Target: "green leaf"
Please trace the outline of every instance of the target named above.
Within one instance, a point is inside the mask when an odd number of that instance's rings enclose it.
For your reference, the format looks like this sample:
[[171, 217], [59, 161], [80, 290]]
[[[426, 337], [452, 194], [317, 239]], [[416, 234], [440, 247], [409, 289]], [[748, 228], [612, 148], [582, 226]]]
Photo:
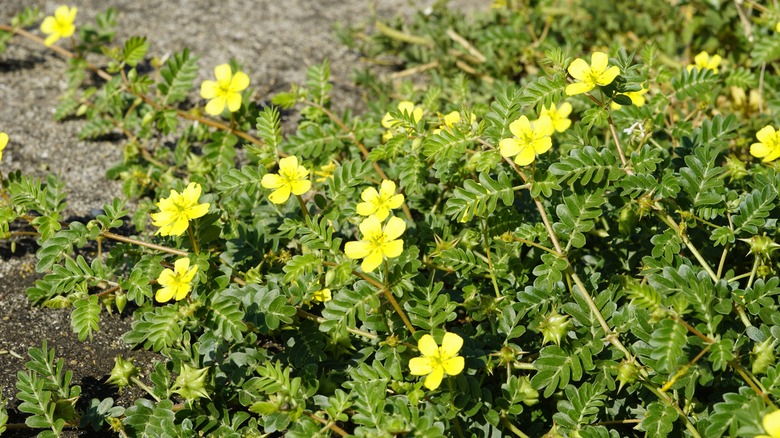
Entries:
[[558, 162], [554, 163], [549, 167], [549, 171], [553, 174], [558, 177], [558, 183], [568, 182], [569, 186], [577, 182], [584, 186], [590, 183], [598, 184], [605, 179], [609, 181], [617, 180], [621, 175], [622, 171], [616, 163], [616, 159], [613, 153], [607, 148], [603, 148], [600, 153], [597, 149], [587, 145], [584, 149], [574, 149], [570, 152], [569, 156], [561, 158]]
[[739, 393], [727, 393], [723, 394], [723, 401], [713, 405], [710, 417], [710, 422], [705, 431], [705, 437], [719, 437], [724, 436], [726, 431], [728, 436], [737, 436], [739, 427], [749, 414], [756, 410], [758, 405], [763, 405], [759, 396], [748, 387], [744, 386], [739, 389]]
[[134, 68], [145, 56], [149, 47], [149, 44], [146, 37], [131, 36], [126, 42], [122, 51], [121, 57], [124, 62]]
[[687, 355], [683, 352], [687, 341], [686, 336], [686, 330], [684, 326], [670, 319], [664, 319], [657, 324], [656, 328], [653, 332], [649, 343], [652, 349], [651, 358], [657, 361], [657, 372], [670, 374], [676, 372], [680, 366], [687, 361]]
[[495, 210], [499, 199], [507, 206], [511, 205], [514, 199], [514, 188], [509, 175], [502, 171], [498, 176], [497, 180], [492, 179], [487, 173], [479, 173], [479, 182], [472, 180], [465, 180], [463, 188], [456, 188], [453, 197], [448, 200], [444, 210], [446, 215], [455, 217], [458, 221], [464, 223], [470, 221], [474, 216], [486, 218]]
[[137, 399], [134, 405], [125, 410], [125, 417], [122, 422], [125, 426], [125, 430], [130, 436], [141, 437], [179, 437], [175, 423], [175, 414], [173, 411], [173, 402], [169, 400], [163, 400], [156, 404], [146, 399]]
[[541, 76], [525, 85], [520, 95], [519, 102], [523, 105], [527, 105], [533, 107], [536, 112], [541, 112], [543, 107], [549, 108], [563, 97], [566, 84], [565, 75], [559, 72], [551, 78], [545, 76]]
[[486, 125], [484, 135], [488, 141], [494, 144], [498, 144], [501, 139], [513, 136], [509, 130], [509, 124], [519, 117], [520, 106], [519, 101], [521, 92], [518, 88], [510, 87], [505, 90], [503, 95], [498, 96], [495, 101], [491, 103], [490, 107], [491, 111], [486, 114], [484, 118]]
[[657, 402], [653, 402], [648, 405], [645, 417], [640, 424], [641, 430], [647, 431], [647, 436], [660, 437], [669, 435], [674, 428], [674, 423], [678, 417], [678, 413], [672, 406]]
[[586, 241], [584, 234], [592, 230], [594, 226], [594, 220], [602, 215], [601, 205], [605, 202], [604, 189], [600, 189], [588, 194], [573, 194], [564, 198], [564, 203], [557, 206], [556, 211], [559, 221], [553, 224], [553, 230], [560, 236], [570, 236], [569, 245], [577, 248], [581, 248], [585, 245]]
[[235, 340], [241, 342], [244, 336], [243, 333], [247, 331], [247, 326], [243, 321], [244, 313], [238, 300], [230, 296], [223, 294], [215, 294], [211, 301], [205, 323], [207, 327], [211, 328], [216, 336], [227, 341]]
[[759, 231], [759, 227], [763, 228], [767, 222], [766, 218], [769, 217], [770, 213], [774, 208], [778, 189], [770, 186], [766, 186], [760, 190], [754, 190], [743, 198], [739, 205], [738, 213], [731, 217], [736, 228], [732, 235], [738, 235], [741, 233], [749, 235], [757, 235]]
[[310, 66], [307, 70], [306, 77], [307, 77], [306, 84], [307, 91], [312, 95], [312, 101], [322, 106], [325, 106], [329, 100], [329, 92], [332, 90], [333, 86], [330, 82], [330, 63], [327, 59], [322, 62], [322, 64]]
[[85, 341], [88, 337], [91, 341], [93, 332], [99, 331], [99, 326], [101, 307], [98, 302], [98, 296], [92, 295], [85, 299], [79, 299], [74, 302], [74, 309], [71, 315], [71, 325], [73, 329], [78, 335], [79, 341]]
[[751, 52], [751, 57], [754, 62], [759, 63], [770, 63], [780, 58], [780, 39], [777, 38], [777, 33], [758, 37], [754, 44], [754, 48]]
[[590, 424], [596, 420], [600, 409], [605, 405], [605, 401], [607, 397], [604, 393], [607, 390], [603, 383], [595, 384], [585, 382], [578, 388], [572, 385], [567, 385], [564, 390], [567, 399], [559, 401], [557, 405], [558, 412], [553, 415], [553, 418], [557, 424], [568, 430], [574, 431], [585, 425]]
[[256, 119], [257, 136], [264, 141], [267, 146], [276, 150], [279, 146], [282, 140], [280, 120], [280, 115], [278, 109], [273, 106], [268, 106], [261, 111]]
[[688, 98], [699, 98], [715, 89], [720, 79], [719, 76], [709, 69], [704, 69], [700, 70], [696, 68], [690, 70], [682, 69], [680, 77], [672, 79], [672, 85], [675, 91], [676, 97], [681, 100]]
[[144, 348], [151, 349], [156, 352], [167, 351], [179, 338], [182, 332], [179, 313], [176, 306], [170, 305], [165, 305], [143, 313], [140, 319], [136, 319], [132, 324], [132, 329], [126, 333], [123, 337], [124, 342], [134, 346], [143, 343]]
[[192, 89], [194, 80], [198, 74], [197, 56], [191, 56], [189, 49], [185, 49], [181, 52], [175, 54], [167, 60], [165, 64], [160, 71], [163, 81], [157, 85], [161, 93], [162, 102], [167, 105], [178, 103], [186, 99], [188, 92]]

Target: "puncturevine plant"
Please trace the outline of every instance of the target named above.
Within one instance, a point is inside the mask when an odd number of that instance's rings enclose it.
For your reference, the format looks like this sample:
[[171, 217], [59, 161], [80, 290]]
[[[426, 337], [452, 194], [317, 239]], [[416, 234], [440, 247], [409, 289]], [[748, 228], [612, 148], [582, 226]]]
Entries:
[[[66, 57], [69, 86], [54, 116], [83, 118], [83, 139], [118, 133], [125, 158], [108, 170], [108, 177], [122, 179], [126, 198], [112, 201], [93, 220], [64, 222], [64, 183], [52, 175], [42, 180], [17, 172], [0, 175], [0, 237], [13, 241], [21, 234], [36, 234], [39, 279], [26, 291], [31, 304], [72, 309], [72, 328], [83, 341], [99, 330], [102, 312], [132, 312], [132, 329], [122, 337], [127, 345], [160, 353], [152, 374], [142, 376], [132, 362], [118, 356], [105, 384], [140, 387], [146, 395], [123, 407], [106, 397], [76, 408], [81, 391], [47, 342], [29, 351], [30, 360], [18, 376], [18, 409], [42, 436], [60, 436], [65, 428], [92, 429], [125, 437], [262, 436], [444, 436], [699, 437], [780, 435], [780, 413], [778, 232], [780, 177], [780, 4], [751, 1], [624, 1], [619, 9], [597, 0], [528, 2], [507, 0], [468, 20], [439, 3], [411, 19], [338, 29], [345, 45], [395, 69], [389, 74], [361, 66], [355, 78], [372, 97], [364, 114], [333, 111], [328, 60], [309, 68], [306, 81], [260, 105], [246, 72], [253, 66], [230, 60], [213, 68], [214, 78], [196, 84], [197, 57], [186, 49], [159, 63], [142, 35], [114, 42], [115, 11], [99, 13], [95, 24], [81, 23], [76, 6], [61, 6], [48, 18], [29, 8], [0, 28], [0, 46], [25, 38]], [[295, 108], [302, 117], [282, 136], [279, 112]], [[97, 53], [108, 58], [100, 69], [85, 59]], [[8, 406], [0, 402], [0, 433], [6, 428]], [[14, 148], [14, 140], [0, 133], [0, 148]], [[93, 256], [78, 250], [88, 244], [98, 249]]]

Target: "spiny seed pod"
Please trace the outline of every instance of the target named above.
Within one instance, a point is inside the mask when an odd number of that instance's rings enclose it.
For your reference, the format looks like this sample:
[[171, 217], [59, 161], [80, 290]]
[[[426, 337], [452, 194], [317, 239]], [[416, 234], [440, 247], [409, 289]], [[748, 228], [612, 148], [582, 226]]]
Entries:
[[570, 321], [568, 320], [569, 316], [559, 314], [555, 309], [539, 323], [538, 329], [543, 335], [543, 343], [553, 342], [557, 345], [560, 345], [561, 340], [568, 331]]
[[115, 365], [112, 370], [109, 377], [106, 382], [117, 386], [121, 389], [130, 385], [130, 379], [138, 374], [139, 370], [133, 363], [133, 359], [125, 360], [121, 355], [117, 355], [115, 359]]
[[639, 369], [635, 363], [631, 362], [624, 361], [620, 363], [617, 369], [617, 375], [616, 379], [619, 383], [618, 393], [624, 385], [631, 385], [636, 382], [639, 374]]
[[770, 365], [774, 365], [776, 358], [774, 352], [775, 343], [771, 337], [763, 342], [755, 344], [751, 353], [752, 368], [751, 369], [752, 373], [756, 375], [761, 374], [765, 374]]
[[618, 221], [618, 230], [621, 235], [627, 236], [631, 234], [637, 226], [639, 218], [633, 206], [629, 204], [623, 207], [620, 211]]
[[533, 387], [528, 376], [521, 376], [520, 379], [520, 384], [519, 393], [523, 394], [522, 403], [528, 406], [533, 406], [539, 402], [539, 392], [535, 389]]
[[186, 364], [183, 364], [180, 373], [173, 386], [173, 392], [179, 394], [188, 401], [200, 398], [205, 398], [210, 399], [207, 389], [208, 383], [208, 367], [204, 368], [193, 368]]

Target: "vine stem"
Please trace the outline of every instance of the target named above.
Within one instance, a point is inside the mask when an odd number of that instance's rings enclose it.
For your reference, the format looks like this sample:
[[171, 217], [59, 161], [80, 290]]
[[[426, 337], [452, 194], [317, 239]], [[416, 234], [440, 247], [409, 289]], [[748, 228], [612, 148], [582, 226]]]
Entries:
[[692, 435], [696, 438], [701, 438], [701, 436], [698, 432], [694, 425], [689, 420], [687, 415], [666, 393], [660, 391], [654, 386], [644, 381], [641, 383], [644, 387], [654, 393], [658, 398], [662, 400], [675, 409], [683, 420], [686, 427]]
[[[166, 105], [162, 105], [145, 95], [134, 91], [131, 87], [127, 87], [126, 91], [141, 99], [146, 103], [152, 106], [156, 109], [175, 110], [178, 116], [188, 120], [195, 121], [220, 130], [231, 133], [259, 146], [264, 146], [265, 144], [262, 140], [242, 131], [233, 129], [229, 126], [223, 123], [178, 109]], [[55, 45], [46, 46], [44, 40], [36, 35], [19, 28], [15, 28], [4, 24], [0, 24], [0, 30], [12, 33], [34, 42], [51, 50], [63, 57], [69, 59], [74, 59], [79, 57], [76, 53]], [[87, 68], [104, 80], [111, 81], [114, 77], [104, 70], [91, 63], [86, 62]]]
[[523, 438], [529, 438], [529, 436], [522, 431], [509, 421], [505, 416], [501, 416], [500, 419], [501, 424], [508, 428], [509, 430], [517, 436]]
[[341, 437], [345, 437], [349, 435], [345, 430], [341, 428], [332, 421], [328, 421], [320, 417], [315, 414], [308, 411], [304, 411], [304, 414], [310, 418], [324, 425], [328, 429], [336, 433]]
[[500, 298], [501, 296], [500, 290], [495, 276], [495, 272], [494, 265], [492, 261], [490, 244], [488, 232], [488, 228], [487, 219], [485, 218], [482, 222], [483, 236], [488, 266], [490, 274], [490, 278], [497, 298]]
[[146, 392], [158, 402], [160, 402], [160, 398], [156, 395], [153, 392], [149, 386], [148, 386], [135, 376], [131, 376], [133, 377], [130, 377], [130, 382], [131, 381], [142, 389]]
[[719, 282], [719, 278], [706, 261], [698, 250], [679, 226], [660, 204], [656, 203], [654, 211], [657, 217], [665, 223], [680, 236], [686, 246], [689, 250], [715, 283]]
[[[311, 106], [321, 111], [330, 119], [335, 123], [345, 132], [360, 151], [364, 159], [368, 159], [369, 152], [363, 143], [359, 141], [353, 131], [347, 126], [331, 111], [320, 104], [309, 101], [304, 101], [304, 104]], [[378, 175], [383, 179], [388, 180], [390, 179], [378, 163], [372, 160], [372, 166]], [[401, 204], [401, 208], [408, 220], [413, 220], [411, 211], [405, 201]]]
[[[325, 318], [316, 315], [296, 307], [296, 314], [300, 317], [321, 324], [327, 321]], [[368, 332], [362, 330], [349, 327], [346, 327], [346, 331], [350, 333], [365, 337], [369, 339], [374, 340], [378, 339], [378, 336]]]
[[119, 235], [106, 231], [102, 231], [100, 236], [113, 240], [132, 244], [176, 255], [186, 257], [190, 254], [188, 252], [164, 246], [146, 242], [140, 240]]

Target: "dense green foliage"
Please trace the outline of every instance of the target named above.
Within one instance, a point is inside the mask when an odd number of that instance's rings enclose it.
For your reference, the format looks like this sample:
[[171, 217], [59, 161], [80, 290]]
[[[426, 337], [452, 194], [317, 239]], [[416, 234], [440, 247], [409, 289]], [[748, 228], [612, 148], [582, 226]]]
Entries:
[[[373, 30], [340, 28], [342, 41], [393, 72], [363, 66], [354, 78], [373, 96], [365, 114], [333, 113], [329, 61], [309, 68], [306, 82], [272, 97], [273, 106], [259, 107], [251, 88], [241, 91], [241, 109], [208, 118], [196, 98], [197, 56], [185, 50], [160, 63], [150, 59], [145, 37], [113, 43], [114, 11], [98, 15], [96, 25], [80, 27], [78, 53], [99, 52], [111, 59], [98, 87], [86, 86], [86, 73], [96, 68], [76, 55], [66, 73], [70, 84], [55, 117], [83, 117], [82, 139], [119, 133], [125, 156], [107, 174], [123, 181], [125, 196], [137, 205], [132, 211], [118, 198], [90, 222], [64, 222], [65, 185], [53, 175], [42, 181], [17, 172], [3, 176], [0, 194], [0, 237], [11, 239], [21, 223], [38, 233], [38, 272], [45, 275], [27, 291], [32, 304], [72, 309], [72, 328], [83, 341], [99, 330], [102, 312], [133, 312], [133, 328], [122, 337], [128, 345], [158, 352], [162, 358], [150, 376], [139, 376], [131, 363], [118, 359], [109, 384], [142, 386], [149, 394], [131, 406], [114, 406], [113, 399], [91, 400], [86, 413], [74, 409], [80, 391], [47, 344], [29, 351], [31, 360], [18, 377], [19, 410], [28, 414], [27, 425], [58, 437], [65, 425], [114, 431], [125, 436], [259, 436], [280, 431], [291, 437], [350, 435], [369, 437], [410, 436], [752, 436], [763, 433], [762, 420], [780, 398], [780, 371], [776, 358], [780, 337], [778, 239], [780, 168], [750, 155], [759, 129], [780, 126], [780, 11], [749, 1], [624, 1], [619, 7], [595, 0], [527, 2], [506, 0], [468, 19], [448, 9], [445, 0], [408, 21], [378, 22]], [[403, 252], [367, 273], [344, 244], [367, 239], [357, 204], [383, 180], [394, 180], [405, 202], [392, 214], [404, 220]], [[515, 121], [524, 116], [541, 126], [542, 110], [571, 104], [570, 127], [552, 135], [552, 146], [524, 167], [504, 155], [505, 139], [518, 137]], [[427, 333], [440, 343], [446, 332], [461, 336], [465, 367], [432, 390], [410, 373], [409, 360], [426, 354], [417, 342]], [[150, 214], [159, 212], [157, 202], [197, 182], [209, 213], [193, 218], [183, 236], [157, 236]], [[268, 185], [279, 158], [291, 155], [310, 171], [311, 189], [293, 201], [270, 203]], [[621, 74], [588, 94], [566, 95], [578, 57], [590, 65], [592, 52], [606, 52]], [[181, 301], [155, 302], [164, 274], [184, 254], [197, 269], [190, 293]], [[299, 109], [301, 120], [283, 135], [279, 110]], [[37, 13], [25, 10], [14, 22], [16, 29], [37, 24]], [[693, 58], [703, 50], [723, 58], [719, 65], [700, 65]], [[103, 249], [91, 258], [78, 249], [97, 240]], [[0, 433], [8, 409], [0, 402]], [[10, 31], [0, 37], [1, 44], [12, 44]], [[176, 140], [170, 146], [157, 140], [164, 135]]]

